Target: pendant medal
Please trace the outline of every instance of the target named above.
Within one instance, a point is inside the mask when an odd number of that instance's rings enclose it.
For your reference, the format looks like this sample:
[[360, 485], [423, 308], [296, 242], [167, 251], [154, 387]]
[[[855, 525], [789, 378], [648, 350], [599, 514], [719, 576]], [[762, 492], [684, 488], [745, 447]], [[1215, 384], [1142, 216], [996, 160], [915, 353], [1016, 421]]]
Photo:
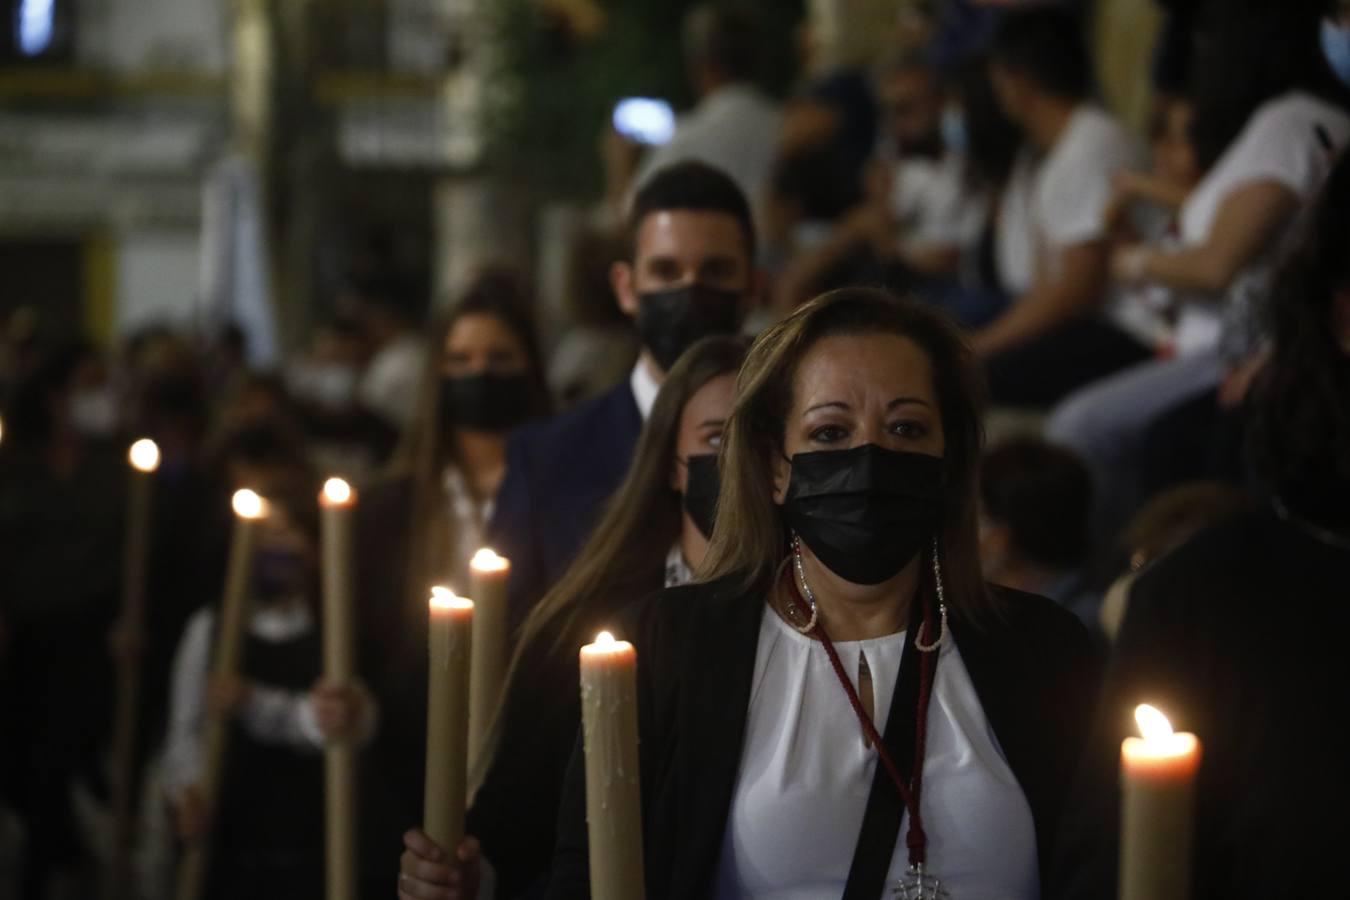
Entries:
[[951, 895], [937, 877], [925, 871], [923, 864], [910, 865], [910, 869], [900, 879], [891, 895], [899, 900], [951, 900]]

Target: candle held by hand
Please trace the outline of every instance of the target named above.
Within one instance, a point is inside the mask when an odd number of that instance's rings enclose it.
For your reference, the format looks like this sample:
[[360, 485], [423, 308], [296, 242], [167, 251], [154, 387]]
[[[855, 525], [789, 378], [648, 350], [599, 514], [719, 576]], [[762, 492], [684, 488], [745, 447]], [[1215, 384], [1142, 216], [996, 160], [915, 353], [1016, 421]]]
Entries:
[[1135, 718], [1144, 737], [1125, 737], [1121, 752], [1122, 802], [1121, 819], [1120, 900], [1185, 900], [1190, 894], [1190, 863], [1193, 828], [1194, 785], [1201, 757], [1201, 745], [1195, 734], [1174, 732], [1167, 717], [1147, 703], [1136, 708]]
[[478, 769], [477, 762], [484, 751], [490, 725], [496, 713], [505, 681], [509, 647], [508, 643], [509, 621], [507, 605], [507, 589], [510, 572], [510, 562], [490, 548], [483, 547], [476, 552], [470, 562], [470, 593], [475, 605], [472, 639], [469, 727], [469, 761], [471, 770]]
[[474, 606], [473, 601], [456, 596], [449, 588], [434, 587], [429, 604], [429, 647], [427, 743], [424, 804], [424, 832], [449, 853], [454, 853], [464, 834], [464, 814], [466, 809], [469, 678]]
[[[355, 660], [352, 588], [352, 528], [356, 494], [345, 480], [336, 477], [327, 479], [319, 496], [321, 515], [323, 610], [323, 669], [325, 679], [334, 685], [349, 686], [355, 675]], [[357, 889], [355, 828], [358, 815], [356, 804], [356, 749], [345, 739], [331, 743], [325, 750], [326, 842], [325, 856], [327, 900], [355, 900]]]

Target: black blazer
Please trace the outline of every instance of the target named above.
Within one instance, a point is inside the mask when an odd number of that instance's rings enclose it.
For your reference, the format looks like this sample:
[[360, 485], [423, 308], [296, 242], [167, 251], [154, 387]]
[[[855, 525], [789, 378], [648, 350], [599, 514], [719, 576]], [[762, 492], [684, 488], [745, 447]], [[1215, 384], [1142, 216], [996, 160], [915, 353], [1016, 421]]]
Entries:
[[1195, 732], [1203, 744], [1197, 783], [1192, 898], [1199, 900], [1256, 900], [1260, 898], [1326, 898], [1347, 896], [1344, 814], [1350, 803], [1350, 747], [1343, 718], [1350, 695], [1350, 657], [1345, 646], [1350, 630], [1350, 547], [1335, 547], [1266, 510], [1240, 516], [1207, 532], [1156, 564], [1137, 581], [1105, 684], [1099, 720], [1084, 756], [1083, 774], [1067, 811], [1060, 856], [1046, 895], [1079, 900], [1116, 896], [1118, 862], [1120, 745], [1124, 735], [1137, 733], [1132, 717], [1136, 704], [1150, 701], [1165, 711], [1177, 729]]
[[[711, 888], [739, 771], [764, 599], [761, 593], [745, 597], [724, 581], [668, 590], [639, 606], [630, 632], [639, 654], [638, 687], [646, 887], [648, 898], [705, 898]], [[978, 627], [953, 615], [950, 626], [988, 719], [1032, 809], [1043, 874], [1070, 779], [1086, 731], [1097, 682], [1097, 669], [1089, 636], [1077, 619], [1043, 598], [995, 588], [998, 615]], [[573, 754], [560, 812], [558, 841], [548, 895], [551, 900], [589, 897], [589, 883], [583, 755], [579, 744]]]
[[627, 473], [643, 422], [627, 379], [607, 393], [555, 419], [518, 428], [507, 441], [507, 473], [499, 492], [489, 537], [495, 549], [512, 561], [509, 594], [512, 627], [518, 626], [535, 603], [555, 584], [574, 559], [598, 519], [601, 510]]

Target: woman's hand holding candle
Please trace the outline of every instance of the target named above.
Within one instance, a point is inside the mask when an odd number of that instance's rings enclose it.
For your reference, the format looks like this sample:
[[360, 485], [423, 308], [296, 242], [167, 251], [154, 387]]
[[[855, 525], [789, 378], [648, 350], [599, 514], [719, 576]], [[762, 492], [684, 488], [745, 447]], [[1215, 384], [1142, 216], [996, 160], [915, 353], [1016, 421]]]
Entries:
[[318, 727], [326, 741], [338, 741], [346, 739], [360, 740], [370, 731], [371, 719], [374, 714], [373, 698], [359, 680], [345, 683], [339, 683], [320, 678], [314, 685], [309, 695]]
[[404, 834], [405, 853], [401, 856], [398, 895], [401, 900], [471, 900], [477, 896], [481, 874], [481, 857], [479, 844], [476, 838], [467, 835], [461, 842], [453, 858], [448, 858], [444, 850], [419, 829], [412, 829]]
[[223, 718], [230, 718], [238, 714], [251, 698], [253, 683], [236, 675], [214, 674], [209, 677], [206, 694], [207, 707], [211, 714]]

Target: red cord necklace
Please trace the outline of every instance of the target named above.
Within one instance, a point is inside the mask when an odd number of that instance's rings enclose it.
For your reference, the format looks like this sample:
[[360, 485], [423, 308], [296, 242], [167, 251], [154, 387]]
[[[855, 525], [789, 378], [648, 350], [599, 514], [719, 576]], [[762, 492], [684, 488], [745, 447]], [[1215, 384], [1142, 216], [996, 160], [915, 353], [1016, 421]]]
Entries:
[[[931, 603], [925, 600], [925, 616], [919, 632], [905, 650], [921, 653], [919, 690], [915, 715], [915, 746], [913, 768], [909, 779], [905, 779], [894, 762], [871, 717], [864, 708], [857, 692], [845, 671], [836, 649], [823, 623], [816, 619], [810, 631], [814, 631], [822, 643], [836, 676], [848, 699], [868, 739], [875, 749], [909, 814], [909, 827], [906, 837], [910, 867], [921, 875], [926, 858], [927, 837], [923, 827], [920, 802], [921, 798], [928, 712], [938, 651], [923, 652], [914, 647], [914, 643], [925, 643], [922, 639], [932, 620]], [[789, 601], [795, 607], [806, 602], [794, 578], [788, 578], [794, 600]], [[783, 574], [789, 574], [786, 566]]]

